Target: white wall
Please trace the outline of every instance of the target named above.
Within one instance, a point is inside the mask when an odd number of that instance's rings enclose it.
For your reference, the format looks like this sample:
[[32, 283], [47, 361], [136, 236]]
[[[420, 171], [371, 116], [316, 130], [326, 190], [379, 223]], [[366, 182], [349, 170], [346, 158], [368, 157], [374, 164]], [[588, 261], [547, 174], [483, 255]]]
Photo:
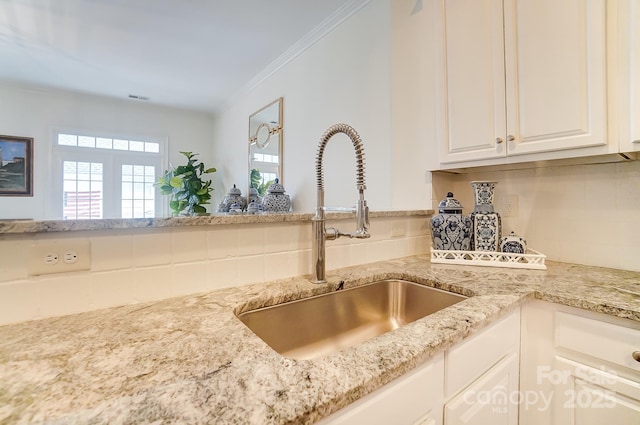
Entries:
[[[293, 199], [293, 206], [296, 211], [311, 212], [315, 206], [315, 158], [317, 145], [324, 131], [335, 123], [344, 122], [353, 126], [363, 139], [366, 162], [367, 199], [371, 209], [382, 210], [391, 209], [391, 111], [390, 0], [374, 0], [249, 93], [234, 100], [233, 104], [216, 119], [214, 156], [224, 177], [217, 188], [218, 201], [234, 182], [246, 192], [248, 184], [247, 157], [248, 145], [247, 136], [249, 115], [280, 96], [284, 97], [284, 187]], [[337, 135], [328, 144], [324, 161], [326, 198], [326, 204], [336, 206], [353, 206], [356, 200], [355, 181], [355, 154], [349, 139], [342, 135]]]
[[392, 86], [392, 98], [391, 183], [391, 203], [394, 210], [431, 208], [432, 198], [431, 175], [428, 171], [428, 159], [432, 156], [435, 131], [435, 72], [433, 50], [434, 35], [433, 28], [433, 3], [413, 0], [393, 0], [391, 4]]
[[103, 132], [132, 137], [148, 136], [168, 138], [169, 159], [175, 164], [181, 163], [184, 157], [177, 153], [181, 150], [198, 152], [207, 166], [214, 166], [212, 157], [213, 123], [211, 115], [203, 113], [150, 105], [136, 102], [47, 89], [32, 88], [0, 82], [0, 134], [34, 138], [34, 197], [0, 197], [0, 218], [32, 218], [38, 220], [49, 219], [45, 202], [50, 186], [49, 162], [55, 129], [70, 129]]

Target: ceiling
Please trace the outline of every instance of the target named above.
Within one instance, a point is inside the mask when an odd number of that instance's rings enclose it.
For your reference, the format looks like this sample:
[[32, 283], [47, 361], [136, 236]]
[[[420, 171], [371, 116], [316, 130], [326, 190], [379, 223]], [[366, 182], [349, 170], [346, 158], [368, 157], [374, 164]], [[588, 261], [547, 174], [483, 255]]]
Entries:
[[0, 80], [122, 98], [127, 98], [131, 95], [149, 98], [149, 102], [182, 108], [214, 112], [222, 108], [234, 95], [247, 89], [276, 66], [316, 40], [337, 23], [367, 2], [362, 0], [44, 0], [0, 0]]

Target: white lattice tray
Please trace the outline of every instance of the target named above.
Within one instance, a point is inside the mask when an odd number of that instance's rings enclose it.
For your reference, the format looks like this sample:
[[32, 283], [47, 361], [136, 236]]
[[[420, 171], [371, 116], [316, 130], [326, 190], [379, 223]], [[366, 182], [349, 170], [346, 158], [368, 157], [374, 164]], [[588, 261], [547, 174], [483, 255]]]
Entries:
[[546, 270], [545, 260], [546, 256], [539, 252], [529, 248], [525, 254], [479, 251], [467, 251], [441, 250], [431, 249], [431, 262], [434, 263], [468, 265], [502, 267]]

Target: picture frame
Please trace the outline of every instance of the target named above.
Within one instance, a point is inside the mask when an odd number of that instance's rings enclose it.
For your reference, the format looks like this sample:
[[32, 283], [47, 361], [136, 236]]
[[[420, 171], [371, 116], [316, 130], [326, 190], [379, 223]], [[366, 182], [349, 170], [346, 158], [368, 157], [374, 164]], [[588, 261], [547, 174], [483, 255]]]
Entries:
[[33, 138], [27, 137], [0, 135], [0, 196], [33, 196]]

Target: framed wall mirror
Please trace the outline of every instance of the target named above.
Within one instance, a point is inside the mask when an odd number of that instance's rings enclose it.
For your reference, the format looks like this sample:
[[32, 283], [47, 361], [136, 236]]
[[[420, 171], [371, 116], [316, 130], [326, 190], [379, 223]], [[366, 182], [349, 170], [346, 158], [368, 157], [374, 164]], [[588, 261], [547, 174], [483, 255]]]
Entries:
[[246, 195], [251, 196], [251, 189], [255, 188], [258, 192], [258, 196], [263, 197], [266, 193], [267, 189], [278, 177], [280, 184], [283, 184], [283, 163], [282, 159], [283, 147], [283, 98], [281, 97], [249, 116], [249, 187]]

